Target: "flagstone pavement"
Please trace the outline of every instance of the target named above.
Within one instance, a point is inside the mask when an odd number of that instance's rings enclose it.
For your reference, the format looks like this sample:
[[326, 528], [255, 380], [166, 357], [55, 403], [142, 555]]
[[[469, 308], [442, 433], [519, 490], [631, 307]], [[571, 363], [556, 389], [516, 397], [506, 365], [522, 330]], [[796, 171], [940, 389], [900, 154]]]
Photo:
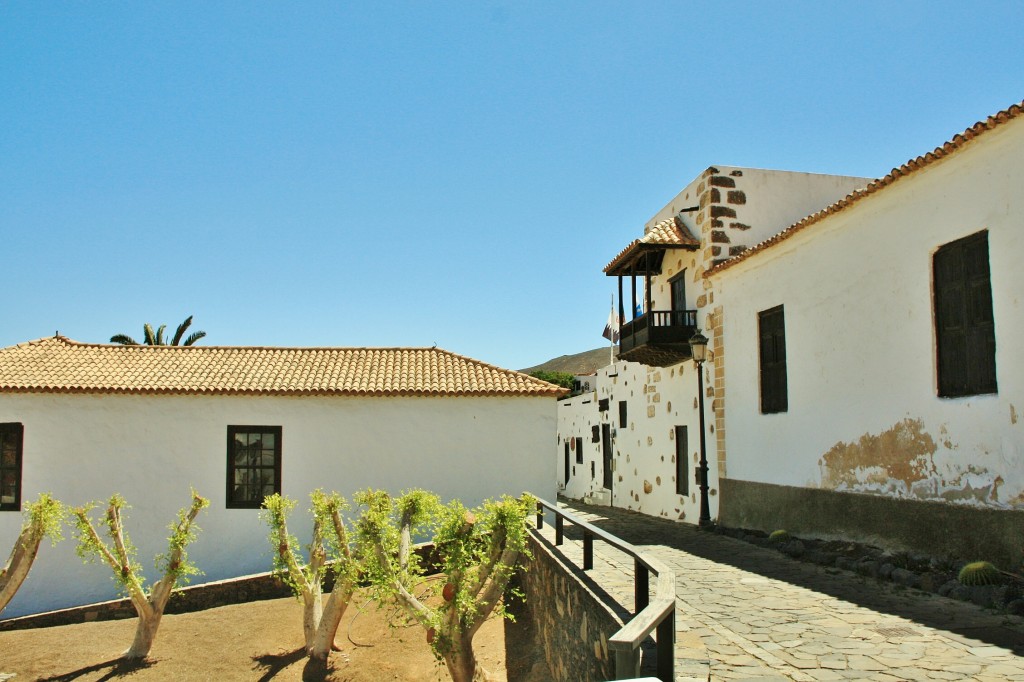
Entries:
[[[995, 613], [977, 606], [834, 569], [794, 560], [777, 552], [722, 535], [699, 531], [693, 526], [621, 510], [562, 501], [568, 511], [656, 556], [675, 572], [677, 597], [675, 658], [676, 680], [785, 681], [869, 680], [874, 681], [976, 680], [982, 682], [1024, 681], [1024, 633], [1024, 619]], [[597, 539], [594, 544], [595, 568], [584, 575], [594, 589], [612, 596], [624, 610], [633, 610], [633, 559]], [[565, 543], [555, 549], [581, 566], [581, 535], [567, 522]], [[653, 675], [653, 648], [645, 647], [642, 675]], [[541, 535], [553, 544], [554, 533], [549, 516]]]

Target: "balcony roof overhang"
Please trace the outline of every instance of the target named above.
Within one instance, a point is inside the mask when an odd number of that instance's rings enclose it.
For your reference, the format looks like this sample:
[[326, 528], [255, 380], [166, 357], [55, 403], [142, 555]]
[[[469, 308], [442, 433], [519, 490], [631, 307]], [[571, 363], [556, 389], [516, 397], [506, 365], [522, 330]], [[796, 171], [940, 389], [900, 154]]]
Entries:
[[660, 222], [648, 229], [643, 237], [632, 242], [623, 250], [603, 269], [607, 276], [637, 275], [649, 275], [660, 274], [665, 253], [669, 249], [698, 250], [701, 243], [689, 230], [678, 216]]

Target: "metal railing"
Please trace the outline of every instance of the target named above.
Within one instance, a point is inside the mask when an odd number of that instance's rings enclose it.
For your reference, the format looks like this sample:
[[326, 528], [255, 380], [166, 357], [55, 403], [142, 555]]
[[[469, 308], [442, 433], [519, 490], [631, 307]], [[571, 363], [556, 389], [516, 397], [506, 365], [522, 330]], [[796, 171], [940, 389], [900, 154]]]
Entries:
[[[675, 613], [676, 593], [674, 573], [664, 564], [625, 541], [544, 500], [537, 498], [537, 528], [543, 528], [545, 508], [554, 514], [555, 545], [561, 545], [564, 537], [564, 522], [568, 521], [581, 529], [583, 534], [583, 570], [591, 570], [593, 566], [593, 541], [597, 538], [630, 555], [634, 560], [634, 616], [608, 640], [609, 646], [615, 653], [615, 680], [635, 678], [639, 671], [639, 644], [656, 629], [657, 677], [664, 682], [672, 682], [674, 678]], [[657, 578], [655, 597], [652, 602], [649, 597], [649, 577], [652, 572]]]
[[624, 323], [622, 327], [622, 335], [629, 335], [650, 327], [665, 328], [663, 327], [686, 328], [691, 327], [696, 328], [697, 310], [652, 310]]

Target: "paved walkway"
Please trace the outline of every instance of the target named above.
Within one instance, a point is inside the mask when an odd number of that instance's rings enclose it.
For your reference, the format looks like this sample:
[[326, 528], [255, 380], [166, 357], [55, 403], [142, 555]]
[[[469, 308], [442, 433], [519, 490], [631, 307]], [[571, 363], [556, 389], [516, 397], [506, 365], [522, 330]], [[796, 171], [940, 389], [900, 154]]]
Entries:
[[[989, 612], [976, 606], [833, 569], [796, 561], [779, 553], [724, 536], [699, 531], [694, 527], [621, 510], [565, 503], [571, 512], [653, 554], [675, 570], [678, 604], [676, 619], [676, 680], [791, 680], [811, 682], [832, 680], [911, 681], [937, 680], [1024, 681], [1024, 642], [1024, 619]], [[595, 540], [595, 569], [587, 574], [600, 589], [613, 596], [624, 609], [633, 610], [633, 559]], [[577, 562], [582, 552], [578, 534], [566, 524], [566, 543], [558, 549]], [[553, 542], [554, 532], [549, 522], [542, 532]], [[653, 668], [645, 651], [644, 675]]]

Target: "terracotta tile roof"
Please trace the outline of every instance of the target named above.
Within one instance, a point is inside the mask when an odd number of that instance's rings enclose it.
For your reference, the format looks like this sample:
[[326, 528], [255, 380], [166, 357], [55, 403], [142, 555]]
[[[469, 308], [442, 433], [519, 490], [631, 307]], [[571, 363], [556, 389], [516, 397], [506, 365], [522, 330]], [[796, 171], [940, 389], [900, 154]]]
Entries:
[[960, 150], [980, 135], [1024, 114], [1024, 100], [977, 123], [930, 152], [910, 160], [883, 177], [870, 182], [866, 187], [855, 191], [833, 204], [813, 214], [802, 219], [774, 236], [723, 262], [705, 272], [705, 277], [711, 276], [747, 259], [832, 215], [877, 192], [905, 177]]
[[700, 242], [678, 218], [670, 218], [657, 223], [647, 230], [643, 237], [632, 242], [615, 257], [604, 269], [606, 273], [619, 265], [630, 256], [640, 249], [650, 246], [664, 246], [672, 248], [699, 248]]
[[79, 343], [57, 335], [0, 349], [0, 392], [21, 392], [182, 394], [343, 395], [364, 396], [560, 396], [566, 390], [518, 372], [506, 370], [437, 348], [309, 348], [129, 346]]

